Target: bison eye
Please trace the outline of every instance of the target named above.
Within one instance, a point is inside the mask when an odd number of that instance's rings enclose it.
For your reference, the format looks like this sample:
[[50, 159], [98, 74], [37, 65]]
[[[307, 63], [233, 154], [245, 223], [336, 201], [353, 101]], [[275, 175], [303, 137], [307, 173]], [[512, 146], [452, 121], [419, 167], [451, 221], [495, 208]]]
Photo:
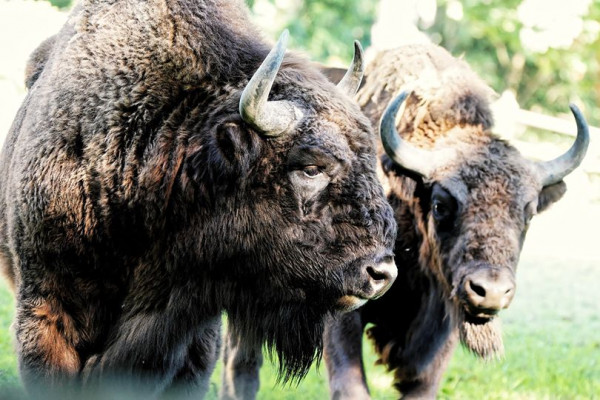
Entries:
[[444, 220], [448, 217], [450, 216], [450, 210], [447, 206], [442, 203], [438, 201], [434, 200], [433, 206], [432, 206], [434, 218], [438, 221]]
[[431, 210], [434, 220], [439, 224], [445, 225], [454, 219], [454, 215], [457, 209], [457, 203], [453, 196], [439, 184], [435, 184], [432, 191], [431, 204]]
[[303, 169], [304, 174], [308, 177], [313, 178], [321, 174], [322, 174], [322, 172], [320, 168], [318, 166], [314, 165], [307, 165], [309, 166], [305, 166]]

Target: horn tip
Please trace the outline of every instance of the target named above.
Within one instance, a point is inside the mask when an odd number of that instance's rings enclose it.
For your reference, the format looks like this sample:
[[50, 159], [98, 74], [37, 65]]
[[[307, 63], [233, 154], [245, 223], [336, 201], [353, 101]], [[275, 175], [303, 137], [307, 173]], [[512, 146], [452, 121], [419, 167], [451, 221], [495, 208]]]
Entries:
[[576, 120], [578, 127], [578, 136], [581, 135], [585, 137], [589, 137], [589, 131], [587, 122], [581, 111], [578, 106], [573, 103], [569, 103], [569, 107], [572, 113]]
[[354, 59], [359, 61], [360, 63], [361, 73], [362, 71], [363, 66], [364, 52], [361, 43], [357, 40], [355, 40], [354, 43]]
[[574, 103], [569, 103], [569, 107], [574, 114], [577, 113], [581, 114], [581, 111], [578, 106]]
[[393, 129], [395, 124], [394, 121], [398, 112], [398, 110], [408, 95], [408, 91], [402, 91], [402, 92], [391, 101], [390, 101], [383, 114], [380, 121], [380, 134], [383, 134], [384, 130]]
[[363, 49], [361, 44], [359, 40], [354, 40], [354, 44], [355, 52], [358, 53], [360, 52], [361, 54], [363, 51]]
[[390, 105], [390, 107], [393, 107], [392, 110], [395, 113], [399, 107], [405, 100], [408, 96], [409, 92], [405, 90], [404, 90], [394, 99]]
[[279, 37], [277, 41], [277, 45], [280, 45], [285, 48], [287, 45], [289, 38], [289, 31], [287, 28], [283, 30]]

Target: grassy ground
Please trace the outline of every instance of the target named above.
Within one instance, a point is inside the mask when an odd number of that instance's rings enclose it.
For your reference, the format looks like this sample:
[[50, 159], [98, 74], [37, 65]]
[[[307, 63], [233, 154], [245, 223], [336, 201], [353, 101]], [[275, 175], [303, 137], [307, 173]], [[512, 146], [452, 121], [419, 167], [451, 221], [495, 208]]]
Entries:
[[[522, 260], [518, 275], [518, 292], [512, 307], [503, 314], [503, 319], [506, 354], [502, 361], [486, 363], [478, 360], [463, 349], [458, 350], [445, 377], [439, 398], [446, 399], [586, 399], [600, 398], [600, 351], [600, 263], [596, 260], [569, 261], [564, 259], [536, 257]], [[260, 399], [327, 399], [326, 373], [323, 367], [312, 370], [307, 378], [297, 387], [276, 386], [275, 368], [267, 361], [261, 372]], [[16, 364], [11, 345], [9, 327], [13, 312], [12, 297], [3, 282], [0, 286], [0, 395], [20, 390], [16, 370]], [[366, 345], [366, 362], [373, 399], [393, 399], [396, 395], [390, 388], [390, 375], [381, 367], [373, 366], [374, 356]], [[207, 398], [215, 400], [220, 378], [220, 365], [213, 376], [211, 389]]]

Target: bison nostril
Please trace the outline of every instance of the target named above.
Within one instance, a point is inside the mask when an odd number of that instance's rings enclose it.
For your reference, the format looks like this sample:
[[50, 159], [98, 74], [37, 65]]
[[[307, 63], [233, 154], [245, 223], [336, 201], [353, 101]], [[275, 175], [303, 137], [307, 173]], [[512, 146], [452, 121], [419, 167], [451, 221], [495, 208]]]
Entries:
[[367, 272], [372, 279], [377, 281], [382, 280], [384, 280], [388, 278], [388, 276], [384, 273], [376, 271], [373, 267], [369, 266], [368, 268], [367, 266]]
[[478, 295], [482, 297], [485, 297], [486, 295], [486, 290], [481, 286], [476, 284], [471, 281], [470, 280], [469, 284], [472, 290]]
[[363, 286], [368, 293], [365, 295], [370, 299], [376, 299], [380, 297], [389, 289], [396, 278], [398, 271], [394, 262], [393, 259], [386, 259], [375, 264], [366, 264], [360, 275], [363, 280]]

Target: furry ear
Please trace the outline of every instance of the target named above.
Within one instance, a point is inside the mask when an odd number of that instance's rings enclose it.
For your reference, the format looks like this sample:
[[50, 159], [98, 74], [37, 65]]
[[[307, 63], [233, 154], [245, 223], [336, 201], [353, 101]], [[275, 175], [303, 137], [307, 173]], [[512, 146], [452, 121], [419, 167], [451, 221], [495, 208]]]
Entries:
[[537, 212], [539, 213], [545, 210], [552, 204], [560, 200], [567, 190], [565, 182], [561, 180], [561, 181], [553, 185], [545, 186], [542, 190], [539, 195], [538, 201]]
[[[242, 169], [244, 164], [248, 164], [246, 152], [248, 151], [246, 141], [243, 136], [247, 134], [238, 123], [229, 121], [220, 124], [213, 130], [207, 145], [198, 146], [190, 158], [190, 174], [195, 181], [199, 182], [208, 177], [211, 182], [218, 182], [225, 178], [225, 180], [229, 180], [238, 175]], [[207, 168], [207, 166], [213, 166], [213, 168]]]
[[242, 182], [251, 169], [251, 165], [261, 150], [260, 145], [261, 140], [259, 136], [246, 128], [244, 123], [240, 121], [227, 121], [219, 123], [211, 131], [207, 142], [203, 145], [197, 144], [190, 146], [194, 149], [190, 155], [187, 167], [188, 173], [192, 180], [198, 184], [199, 192], [206, 202], [210, 203], [214, 201], [219, 191], [232, 190]]
[[249, 129], [241, 120], [229, 120], [216, 123], [215, 127], [211, 129], [209, 136], [205, 144], [195, 143], [189, 147], [193, 148], [188, 162], [189, 174], [196, 182], [208, 181], [214, 187], [218, 184], [235, 185], [252, 170], [252, 165], [261, 154], [263, 139], [256, 133]]
[[236, 158], [236, 154], [240, 153], [240, 148], [242, 145], [242, 138], [241, 140], [242, 131], [237, 123], [227, 122], [218, 126], [215, 137], [217, 148], [223, 158], [232, 164], [235, 164]]
[[259, 143], [251, 132], [244, 128], [243, 123], [233, 122], [229, 121], [222, 124], [217, 127], [215, 138], [215, 142], [217, 150], [222, 158], [224, 162], [228, 163], [230, 168], [233, 168], [239, 171], [244, 171], [249, 168], [251, 161], [258, 150]]

